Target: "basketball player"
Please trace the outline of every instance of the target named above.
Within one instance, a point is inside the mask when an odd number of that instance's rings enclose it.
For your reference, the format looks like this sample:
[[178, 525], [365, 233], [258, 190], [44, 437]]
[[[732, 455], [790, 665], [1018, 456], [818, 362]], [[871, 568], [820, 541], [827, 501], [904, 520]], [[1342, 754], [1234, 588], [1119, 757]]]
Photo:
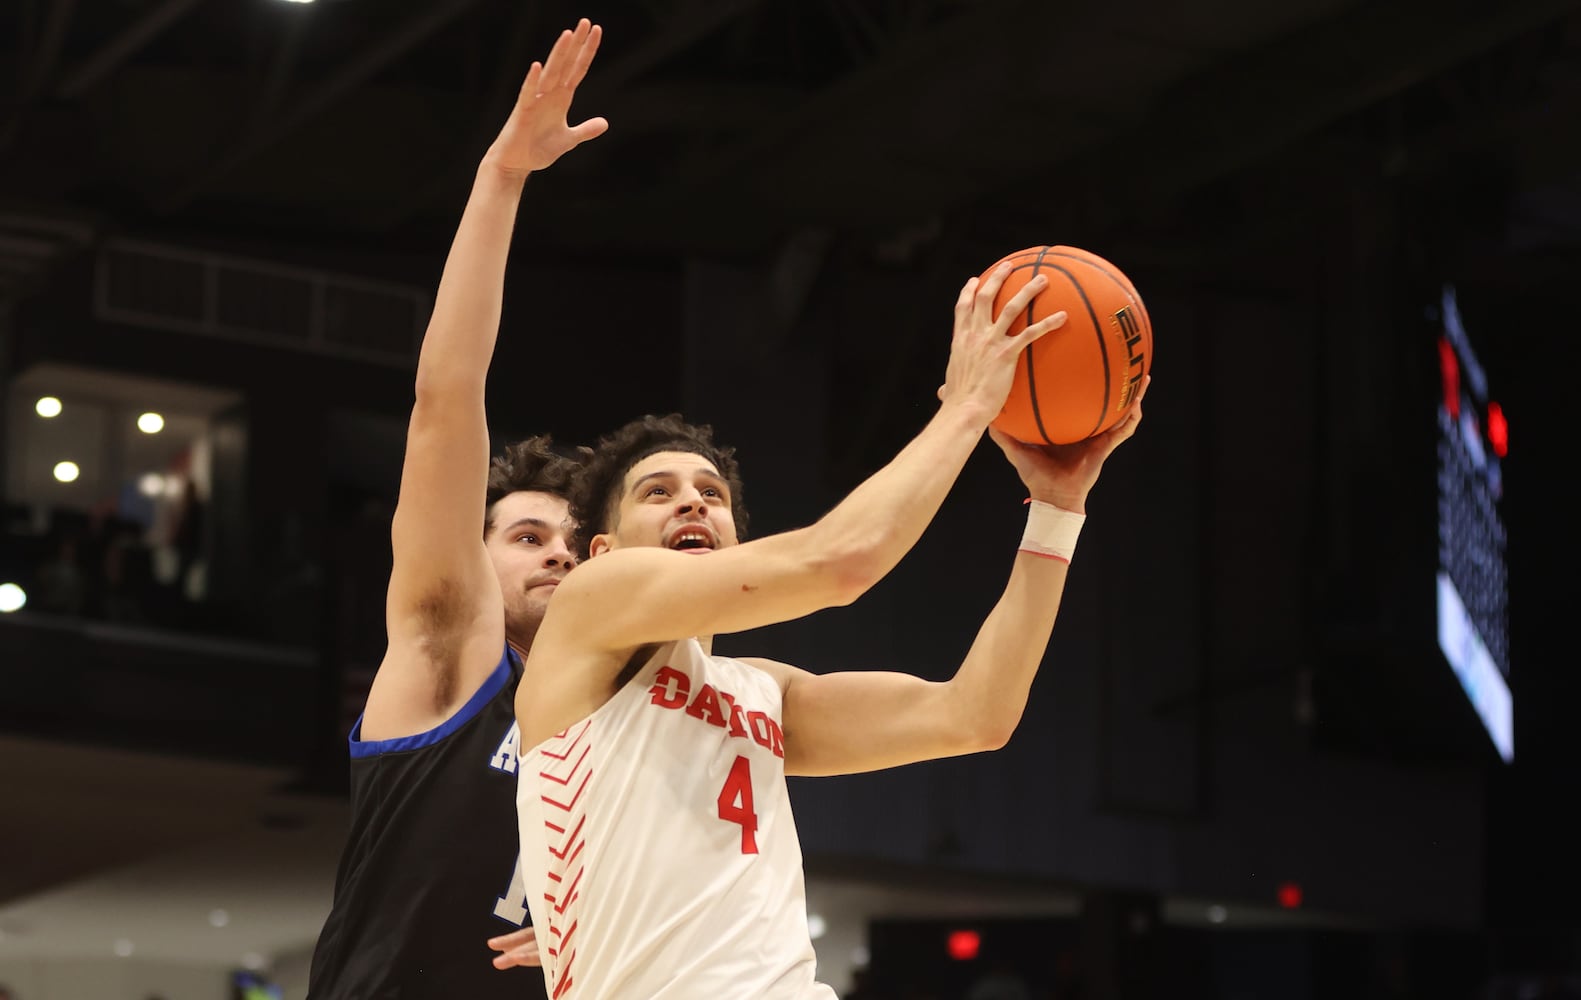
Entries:
[[585, 21], [561, 35], [544, 64], [533, 64], [510, 118], [482, 161], [447, 261], [421, 351], [398, 505], [392, 526], [393, 566], [387, 597], [388, 648], [351, 739], [352, 827], [338, 873], [333, 907], [314, 952], [308, 994], [315, 1000], [542, 998], [543, 978], [536, 970], [536, 946], [526, 918], [514, 815], [517, 755], [513, 702], [521, 668], [551, 594], [575, 563], [566, 494], [575, 461], [554, 454], [546, 437], [520, 443], [490, 464], [483, 389], [499, 323], [506, 256], [525, 179], [608, 127], [602, 118], [568, 127], [567, 108], [599, 45], [600, 31]]
[[592, 555], [558, 590], [527, 660], [517, 700], [522, 752], [518, 804], [523, 863], [548, 986], [556, 1000], [752, 997], [756, 1000], [833, 1000], [833, 992], [814, 981], [815, 958], [807, 928], [801, 856], [786, 792], [785, 774], [826, 775], [859, 772], [1001, 747], [1017, 725], [1052, 628], [1088, 495], [1105, 460], [1138, 427], [1140, 408], [1099, 438], [1060, 448], [1031, 448], [991, 432], [1031, 494], [1029, 523], [1004, 592], [951, 681], [935, 683], [902, 673], [850, 672], [817, 675], [780, 662], [711, 656], [711, 637], [780, 622], [855, 600], [888, 572], [918, 538], [1008, 394], [1018, 353], [1065, 318], [1061, 312], [1012, 337], [1005, 331], [1045, 281], [1036, 277], [994, 317], [991, 305], [1009, 267], [964, 287], [956, 307], [954, 340], [941, 406], [927, 427], [896, 458], [810, 527], [738, 545], [746, 521], [733, 453], [675, 417], [642, 419], [603, 439], [577, 479], [572, 506]]

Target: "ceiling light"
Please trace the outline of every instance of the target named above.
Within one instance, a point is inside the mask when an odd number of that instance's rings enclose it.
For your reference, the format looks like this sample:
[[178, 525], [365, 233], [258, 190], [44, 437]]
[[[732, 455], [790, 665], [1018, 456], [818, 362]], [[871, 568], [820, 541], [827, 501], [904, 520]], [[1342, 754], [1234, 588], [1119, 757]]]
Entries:
[[208, 916], [208, 920], [211, 925], [216, 928], [223, 928], [230, 922], [230, 916], [228, 911], [222, 908], [218, 908], [211, 910]]
[[810, 913], [807, 918], [809, 936], [811, 940], [817, 940], [823, 936], [827, 930], [827, 924], [824, 918], [820, 914], [814, 913]]
[[43, 396], [36, 401], [35, 410], [38, 415], [44, 418], [52, 418], [59, 415], [62, 411], [63, 407], [61, 402], [58, 398], [50, 396]]
[[165, 427], [165, 421], [162, 415], [156, 412], [144, 412], [137, 419], [137, 426], [143, 433], [152, 435], [160, 432]]
[[143, 496], [151, 498], [157, 497], [164, 491], [165, 485], [164, 477], [157, 473], [150, 472], [141, 476], [138, 481], [138, 490]]
[[1215, 904], [1208, 907], [1206, 911], [1206, 919], [1213, 924], [1221, 924], [1225, 922], [1227, 918], [1227, 911], [1224, 906]]
[[127, 939], [117, 939], [113, 945], [113, 951], [116, 956], [124, 958], [129, 957], [133, 954], [135, 950], [133, 942]]
[[243, 967], [250, 971], [260, 971], [265, 967], [266, 963], [264, 956], [255, 952], [250, 952], [243, 955], [240, 960]]
[[25, 591], [14, 582], [0, 583], [0, 613], [10, 613], [19, 610], [25, 606], [27, 598]]
[[76, 481], [80, 474], [80, 470], [76, 463], [69, 461], [61, 461], [54, 466], [53, 473], [55, 479], [60, 482], [67, 483]]

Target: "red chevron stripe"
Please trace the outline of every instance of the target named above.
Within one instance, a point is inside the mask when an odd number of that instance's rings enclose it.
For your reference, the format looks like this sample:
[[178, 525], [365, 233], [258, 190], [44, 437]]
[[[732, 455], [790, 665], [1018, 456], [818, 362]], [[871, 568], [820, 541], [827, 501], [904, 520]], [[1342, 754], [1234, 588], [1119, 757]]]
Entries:
[[550, 853], [562, 862], [566, 861], [568, 852], [571, 844], [579, 839], [583, 827], [586, 821], [586, 817], [584, 814], [578, 821], [576, 828], [567, 836], [563, 842], [566, 846], [563, 850], [556, 851], [551, 845], [549, 849]]
[[566, 968], [559, 983], [555, 987], [552, 996], [555, 1000], [560, 1000], [569, 990], [572, 985], [573, 981], [569, 974], [570, 964], [574, 961], [575, 955], [574, 953], [567, 959]]
[[[563, 754], [558, 754], [546, 749], [540, 751], [544, 756], [563, 761], [567, 759], [589, 729], [592, 721], [588, 720]], [[557, 738], [563, 738], [566, 732], [562, 732]]]
[[584, 870], [579, 870], [571, 885], [565, 894], [564, 901], [554, 907], [555, 912], [563, 914], [565, 910], [576, 898], [576, 891], [582, 876]]
[[586, 787], [591, 776], [591, 770], [584, 777], [576, 792], [572, 797], [570, 803], [563, 804], [553, 799], [546, 795], [541, 796], [542, 801], [548, 804], [556, 807], [564, 811], [569, 812], [577, 803]]
[[568, 785], [569, 781], [574, 778], [578, 770], [586, 759], [592, 747], [588, 746], [583, 751], [581, 756], [565, 778], [558, 777], [548, 771], [540, 771], [539, 777], [564, 785]]

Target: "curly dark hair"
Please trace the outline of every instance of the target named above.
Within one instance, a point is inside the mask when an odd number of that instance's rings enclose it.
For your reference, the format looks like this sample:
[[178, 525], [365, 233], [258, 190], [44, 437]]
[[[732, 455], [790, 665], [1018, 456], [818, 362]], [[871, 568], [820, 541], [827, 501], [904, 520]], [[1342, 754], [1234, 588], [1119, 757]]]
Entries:
[[743, 486], [733, 449], [715, 444], [711, 425], [688, 425], [678, 413], [664, 416], [646, 415], [600, 438], [573, 480], [569, 499], [571, 514], [579, 525], [580, 555], [585, 560], [592, 536], [609, 531], [616, 523], [620, 496], [626, 474], [639, 462], [654, 454], [671, 451], [697, 454], [712, 463], [729, 487], [733, 519], [739, 541], [747, 538], [748, 516], [743, 497]]
[[487, 484], [484, 532], [485, 539], [494, 526], [494, 507], [501, 499], [515, 492], [526, 491], [542, 492], [570, 501], [574, 478], [592, 455], [592, 450], [584, 447], [569, 449], [555, 447], [550, 435], [537, 435], [507, 446], [502, 453], [491, 460]]

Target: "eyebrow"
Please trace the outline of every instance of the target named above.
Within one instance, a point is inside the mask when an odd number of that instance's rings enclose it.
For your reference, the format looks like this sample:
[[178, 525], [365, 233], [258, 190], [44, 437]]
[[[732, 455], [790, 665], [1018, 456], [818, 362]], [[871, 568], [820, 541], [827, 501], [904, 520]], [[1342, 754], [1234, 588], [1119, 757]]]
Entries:
[[506, 534], [524, 526], [532, 527], [542, 530], [550, 530], [553, 526], [546, 521], [542, 519], [534, 517], [523, 517], [512, 522], [501, 530]]

